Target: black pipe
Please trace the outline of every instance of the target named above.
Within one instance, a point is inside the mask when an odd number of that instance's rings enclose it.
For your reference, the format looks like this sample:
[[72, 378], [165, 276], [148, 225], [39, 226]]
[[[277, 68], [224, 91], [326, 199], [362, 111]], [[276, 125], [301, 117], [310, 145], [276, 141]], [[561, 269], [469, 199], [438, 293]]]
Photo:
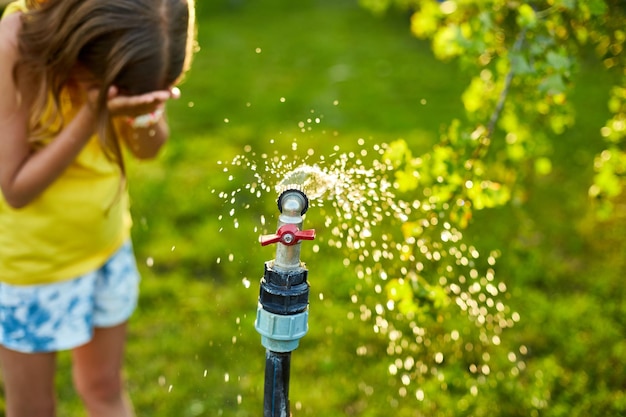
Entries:
[[264, 417], [290, 417], [289, 392], [289, 382], [290, 372], [291, 352], [280, 353], [272, 351], [268, 349], [266, 353], [265, 381], [264, 388]]

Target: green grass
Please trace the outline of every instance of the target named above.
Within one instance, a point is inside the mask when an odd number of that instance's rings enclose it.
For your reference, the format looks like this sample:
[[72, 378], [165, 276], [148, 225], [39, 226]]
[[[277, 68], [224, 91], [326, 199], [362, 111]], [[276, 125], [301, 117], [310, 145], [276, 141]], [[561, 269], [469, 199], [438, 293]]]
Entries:
[[[400, 13], [376, 19], [349, 0], [306, 0], [293, 4], [275, 0], [226, 0], [198, 2], [200, 49], [179, 101], [169, 106], [172, 139], [158, 161], [130, 164], [136, 253], [143, 277], [142, 299], [131, 324], [127, 368], [129, 388], [139, 416], [261, 416], [263, 405], [264, 350], [253, 325], [263, 263], [274, 256], [273, 249], [259, 247], [257, 235], [274, 228], [277, 213], [273, 193], [264, 193], [261, 199], [237, 190], [251, 179], [249, 170], [233, 167], [226, 173], [223, 168], [249, 144], [254, 150], [256, 162], [262, 163], [261, 153], [286, 155], [288, 161], [308, 159], [332, 158], [335, 144], [343, 150], [358, 150], [357, 138], [366, 138], [368, 146], [404, 137], [416, 153], [428, 150], [438, 137], [441, 126], [462, 115], [461, 93], [468, 79], [453, 65], [435, 61], [426, 45], [410, 36], [407, 16]], [[597, 128], [606, 117], [604, 88], [609, 80], [597, 76], [598, 68], [586, 66], [574, 98], [580, 111], [578, 126], [554, 143], [554, 173], [536, 181], [528, 196], [528, 210], [510, 208], [480, 212], [465, 236], [481, 249], [501, 248], [504, 254], [498, 264], [498, 278], [509, 286], [508, 303], [522, 315], [520, 324], [503, 335], [503, 344], [510, 347], [527, 346], [526, 372], [513, 383], [504, 378], [486, 406], [492, 415], [515, 416], [532, 409], [532, 400], [546, 389], [551, 393], [550, 405], [537, 416], [613, 416], [626, 401], [613, 387], [624, 385], [626, 347], [623, 341], [624, 324], [624, 221], [617, 218], [609, 225], [599, 225], [590, 219], [586, 195], [593, 155], [597, 150]], [[412, 394], [400, 397], [401, 380], [389, 375], [385, 339], [372, 330], [371, 322], [359, 320], [359, 306], [350, 299], [359, 280], [341, 263], [344, 255], [322, 244], [318, 254], [305, 241], [302, 258], [308, 263], [311, 286], [309, 331], [291, 357], [291, 409], [295, 416], [434, 416]], [[59, 365], [60, 415], [83, 415], [70, 383], [69, 356], [64, 352]], [[313, 211], [306, 224], [317, 229], [321, 239], [328, 234]], [[221, 192], [237, 195], [233, 205], [220, 196]], [[306, 123], [310, 117], [321, 117], [320, 124]]]

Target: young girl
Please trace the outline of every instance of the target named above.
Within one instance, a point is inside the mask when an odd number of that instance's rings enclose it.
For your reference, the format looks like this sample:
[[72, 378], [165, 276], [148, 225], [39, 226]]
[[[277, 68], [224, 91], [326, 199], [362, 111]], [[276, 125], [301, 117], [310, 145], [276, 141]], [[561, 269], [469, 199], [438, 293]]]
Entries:
[[133, 415], [130, 403], [126, 400], [121, 375], [127, 321], [136, 305], [139, 279], [129, 238], [130, 221], [123, 160], [124, 146], [137, 158], [152, 158], [169, 136], [163, 105], [179, 94], [175, 86], [188, 67], [194, 40], [193, 0], [19, 0], [8, 5], [0, 24], [0, 257], [0, 357], [8, 417], [50, 417], [55, 415], [54, 375], [56, 350], [72, 349], [74, 383], [91, 417], [123, 417]]

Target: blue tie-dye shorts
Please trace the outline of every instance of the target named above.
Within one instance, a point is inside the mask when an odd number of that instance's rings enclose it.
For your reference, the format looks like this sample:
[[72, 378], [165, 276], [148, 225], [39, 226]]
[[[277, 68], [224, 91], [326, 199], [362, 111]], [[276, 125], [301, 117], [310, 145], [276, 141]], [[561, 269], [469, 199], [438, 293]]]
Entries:
[[18, 286], [0, 283], [0, 344], [10, 349], [26, 353], [59, 351], [77, 347], [91, 340], [94, 327], [111, 327], [125, 322], [131, 315], [137, 304], [140, 278], [137, 269], [130, 240], [122, 246], [100, 269], [72, 280], [42, 285]]

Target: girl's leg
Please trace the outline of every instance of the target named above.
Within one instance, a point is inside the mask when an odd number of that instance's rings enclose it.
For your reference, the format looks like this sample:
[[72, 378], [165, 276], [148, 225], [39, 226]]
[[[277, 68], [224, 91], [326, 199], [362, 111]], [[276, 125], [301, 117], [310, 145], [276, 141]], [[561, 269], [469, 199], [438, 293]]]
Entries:
[[56, 365], [56, 353], [23, 353], [11, 350], [0, 346], [0, 360], [4, 382], [6, 405], [6, 417], [55, 417], [55, 403], [54, 380]]
[[126, 323], [108, 328], [95, 328], [93, 339], [88, 343], [73, 350], [73, 370], [74, 384], [84, 403], [90, 417], [134, 417], [131, 404], [126, 395], [122, 378], [122, 370], [126, 337]]

